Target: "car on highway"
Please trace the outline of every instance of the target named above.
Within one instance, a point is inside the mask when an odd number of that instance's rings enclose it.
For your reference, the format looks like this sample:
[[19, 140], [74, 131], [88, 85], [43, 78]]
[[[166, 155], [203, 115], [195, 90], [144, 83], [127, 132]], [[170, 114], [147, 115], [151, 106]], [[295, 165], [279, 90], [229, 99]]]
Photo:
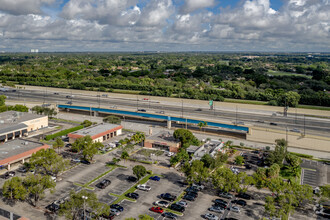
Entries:
[[157, 200], [154, 204], [158, 206], [167, 208], [168, 207], [170, 203], [166, 201], [162, 200], [158, 201]]
[[232, 199], [233, 197], [233, 195], [227, 192], [220, 192], [218, 195], [221, 197], [228, 199]]
[[300, 133], [301, 131], [299, 129], [295, 128], [294, 128], [289, 131]]
[[210, 211], [219, 213], [223, 213], [225, 209], [219, 206], [211, 206], [211, 207], [207, 209]]
[[72, 101], [68, 101], [67, 103], [66, 101], [66, 104], [70, 104], [70, 105], [74, 103]]
[[197, 108], [196, 111], [202, 111], [202, 109], [201, 108]]
[[163, 194], [162, 195], [161, 193], [160, 198], [170, 201], [175, 201], [176, 200], [176, 196], [173, 195], [169, 193], [165, 193]]
[[210, 220], [218, 220], [219, 218], [220, 217], [213, 215], [215, 214], [209, 213], [207, 213], [203, 215], [204, 218]]
[[277, 126], [277, 123], [271, 122], [270, 125]]
[[54, 92], [54, 95], [59, 95], [59, 93], [58, 92]]
[[150, 210], [157, 213], [163, 213], [164, 211], [165, 210], [159, 207], [151, 207]]
[[153, 176], [148, 179], [155, 181], [160, 181], [160, 177], [158, 176]]
[[111, 207], [109, 208], [116, 209], [121, 212], [125, 211], [124, 210], [124, 209], [121, 205], [117, 204], [113, 204], [109, 206]]
[[136, 111], [145, 112], [147, 111], [144, 109], [139, 109]]
[[107, 179], [103, 179], [100, 183], [96, 184], [96, 187], [101, 188], [99, 189], [104, 189], [111, 184], [111, 181]]
[[175, 214], [170, 212], [164, 212], [162, 215], [163, 217], [171, 219], [175, 219], [175, 220], [179, 217]]
[[143, 98], [143, 100], [150, 100], [147, 98]]
[[139, 184], [138, 186], [137, 184], [137, 189], [139, 189], [145, 191], [150, 191], [151, 189], [151, 187], [147, 185], [143, 184]]
[[177, 204], [172, 204], [170, 207], [170, 209], [175, 210], [173, 211], [184, 212], [185, 211], [185, 207], [182, 206]]
[[133, 199], [138, 199], [139, 198], [139, 194], [137, 193], [127, 193], [126, 196]]

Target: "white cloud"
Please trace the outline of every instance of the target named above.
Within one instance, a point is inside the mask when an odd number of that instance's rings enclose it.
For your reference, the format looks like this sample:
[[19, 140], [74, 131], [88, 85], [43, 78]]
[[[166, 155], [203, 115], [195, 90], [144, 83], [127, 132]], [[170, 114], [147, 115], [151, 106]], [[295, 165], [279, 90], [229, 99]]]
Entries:
[[137, 24], [144, 26], [163, 26], [167, 24], [166, 19], [168, 19], [174, 12], [174, 7], [171, 0], [152, 0], [154, 1], [150, 1], [142, 11], [142, 13], [140, 19]]
[[215, 2], [214, 0], [185, 0], [185, 2], [181, 9], [181, 13], [183, 13], [183, 14], [192, 12], [196, 10], [205, 8], [214, 6]]
[[42, 14], [41, 8], [42, 5], [53, 4], [56, 0], [1, 0], [0, 3], [0, 11], [15, 15], [37, 14]]

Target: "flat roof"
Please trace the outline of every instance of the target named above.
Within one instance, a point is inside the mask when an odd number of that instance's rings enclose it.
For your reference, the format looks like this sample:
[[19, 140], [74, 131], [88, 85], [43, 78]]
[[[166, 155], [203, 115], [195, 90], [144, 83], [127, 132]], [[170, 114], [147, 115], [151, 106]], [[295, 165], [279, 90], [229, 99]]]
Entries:
[[47, 117], [44, 115], [39, 115], [26, 112], [8, 111], [0, 113], [0, 133], [4, 133], [12, 131], [17, 129], [24, 128], [23, 126], [25, 125], [24, 122], [40, 118]]
[[179, 140], [174, 138], [172, 133], [171, 133], [167, 131], [162, 131], [154, 135], [150, 136], [145, 139], [150, 140], [152, 140], [161, 142], [178, 143], [181, 141]]
[[121, 126], [122, 125], [106, 123], [100, 123], [102, 124], [93, 125], [95, 126], [90, 126], [86, 128], [70, 133], [73, 134], [85, 136], [89, 135], [92, 136], [96, 135], [109, 130], [114, 129]]
[[4, 134], [17, 130], [21, 130], [25, 128], [28, 128], [28, 126], [22, 123], [18, 123], [20, 124], [14, 124], [10, 125], [7, 127], [1, 127], [0, 125], [0, 134]]
[[0, 145], [0, 161], [11, 157], [17, 155], [21, 154], [39, 147], [41, 147], [45, 145], [42, 143], [32, 141], [23, 139], [13, 139], [15, 140], [11, 140]]
[[194, 153], [200, 148], [200, 146], [190, 145], [186, 150], [187, 152]]

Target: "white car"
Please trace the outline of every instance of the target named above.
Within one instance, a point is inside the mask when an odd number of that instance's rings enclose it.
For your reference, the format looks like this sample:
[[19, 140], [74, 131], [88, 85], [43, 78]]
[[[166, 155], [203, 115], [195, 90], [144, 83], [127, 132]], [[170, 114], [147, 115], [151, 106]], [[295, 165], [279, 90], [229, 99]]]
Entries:
[[57, 179], [55, 176], [50, 176], [51, 180], [52, 179], [55, 183]]
[[151, 187], [144, 184], [139, 184], [141, 185], [137, 185], [137, 188], [141, 190], [148, 191], [152, 190], [151, 189]]
[[175, 154], [172, 152], [167, 152], [167, 156], [170, 157], [171, 157]]
[[176, 202], [176, 204], [184, 207], [187, 207], [188, 203], [185, 201], [181, 200], [181, 201]]
[[232, 206], [230, 210], [237, 213], [240, 213], [240, 208], [236, 206], [233, 206], [233, 208]]
[[111, 207], [110, 212], [116, 215], [117, 216], [121, 214], [119, 210], [112, 208]]
[[223, 213], [224, 211], [224, 209], [218, 206], [213, 206], [211, 207], [207, 210], [219, 213]]
[[204, 189], [205, 187], [206, 186], [199, 184], [201, 185], [197, 184], [193, 183], [195, 184], [192, 184], [192, 188], [193, 187], [199, 190], [200, 191]]
[[218, 220], [219, 218], [220, 217], [213, 215], [215, 214], [207, 213], [205, 215], [204, 213], [204, 218], [210, 220]]
[[156, 201], [155, 204], [156, 205], [160, 207], [164, 207], [167, 208], [168, 207], [170, 203], [166, 201], [162, 200], [158, 201]]

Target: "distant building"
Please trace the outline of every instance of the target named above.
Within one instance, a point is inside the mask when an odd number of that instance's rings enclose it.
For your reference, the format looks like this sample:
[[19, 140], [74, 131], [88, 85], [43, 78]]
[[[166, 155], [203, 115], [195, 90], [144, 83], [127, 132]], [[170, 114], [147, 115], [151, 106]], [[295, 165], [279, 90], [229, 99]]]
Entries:
[[24, 163], [26, 159], [31, 158], [32, 154], [42, 149], [47, 149], [50, 147], [47, 145], [42, 143], [36, 142], [19, 138], [17, 139], [11, 140], [1, 145], [0, 146], [0, 168], [6, 168], [10, 170], [12, 165], [16, 163]]
[[191, 155], [192, 155], [193, 160], [200, 160], [205, 154], [209, 154], [213, 157], [216, 157], [217, 153], [222, 152], [220, 153], [225, 153], [225, 149], [223, 148], [224, 144], [223, 142], [215, 140], [211, 140], [209, 141], [208, 141], [203, 145], [199, 147], [197, 146], [191, 146], [187, 148], [187, 152]]
[[29, 136], [28, 135], [29, 132], [38, 130], [43, 128], [48, 127], [48, 116], [43, 115], [39, 115], [25, 112], [9, 111], [6, 112], [0, 113], [0, 143], [3, 143], [13, 139], [18, 138], [25, 136]]
[[170, 132], [164, 131], [163, 132], [159, 132], [158, 134], [151, 136], [147, 137], [144, 142], [144, 147], [148, 148], [152, 148], [169, 151], [172, 152], [178, 152], [180, 147], [181, 147], [181, 143], [180, 140], [174, 138], [172, 134]]
[[37, 49], [31, 49], [30, 52], [33, 53], [38, 53], [40, 51]]
[[104, 123], [100, 123], [102, 124], [99, 124], [82, 129], [75, 132], [71, 133], [68, 134], [69, 139], [69, 143], [73, 143], [76, 139], [87, 136], [89, 136], [92, 138], [93, 142], [103, 142], [115, 136], [118, 136], [122, 134], [122, 130], [123, 126], [115, 124]]

